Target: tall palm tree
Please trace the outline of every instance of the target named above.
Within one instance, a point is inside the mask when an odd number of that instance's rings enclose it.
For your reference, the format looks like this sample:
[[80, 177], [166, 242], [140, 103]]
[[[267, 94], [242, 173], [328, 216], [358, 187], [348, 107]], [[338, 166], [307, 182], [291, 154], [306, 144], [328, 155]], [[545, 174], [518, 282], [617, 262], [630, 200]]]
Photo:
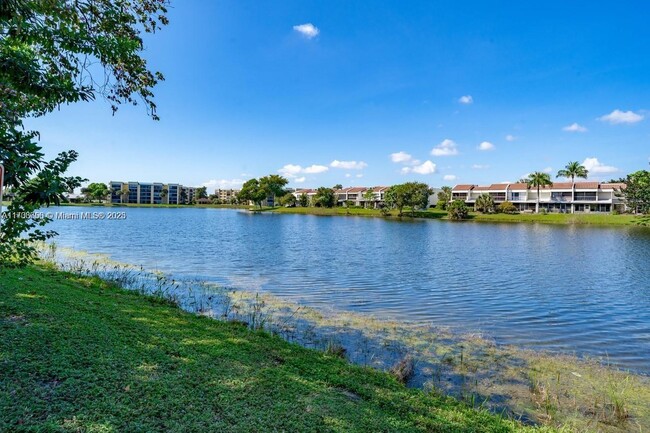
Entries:
[[584, 166], [580, 164], [576, 161], [570, 161], [563, 170], [559, 170], [556, 177], [561, 177], [570, 178], [572, 183], [571, 202], [571, 213], [574, 213], [574, 196], [575, 184], [574, 179], [577, 177], [586, 179], [588, 176], [588, 170]]
[[535, 186], [537, 190], [536, 213], [539, 213], [540, 195], [540, 188], [546, 186], [551, 186], [553, 183], [550, 178], [549, 174], [541, 172], [535, 172], [530, 174], [526, 181], [528, 189]]
[[570, 178], [573, 184], [575, 178], [582, 178], [586, 179], [588, 175], [588, 170], [582, 165], [576, 161], [572, 161], [567, 164], [563, 170], [559, 170], [556, 177], [561, 177]]

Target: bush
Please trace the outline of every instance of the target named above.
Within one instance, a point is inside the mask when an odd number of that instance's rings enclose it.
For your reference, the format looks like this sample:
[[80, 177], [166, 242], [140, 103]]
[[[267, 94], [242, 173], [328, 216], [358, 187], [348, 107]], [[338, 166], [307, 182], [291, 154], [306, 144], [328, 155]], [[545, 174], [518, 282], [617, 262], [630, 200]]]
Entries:
[[481, 194], [477, 199], [475, 205], [475, 210], [484, 213], [490, 213], [494, 211], [494, 202], [492, 198], [489, 194]]
[[469, 211], [467, 205], [461, 200], [455, 200], [447, 207], [449, 218], [453, 220], [458, 220], [467, 219]]
[[500, 203], [497, 208], [498, 213], [511, 214], [517, 214], [518, 210], [515, 205], [511, 202], [507, 201]]

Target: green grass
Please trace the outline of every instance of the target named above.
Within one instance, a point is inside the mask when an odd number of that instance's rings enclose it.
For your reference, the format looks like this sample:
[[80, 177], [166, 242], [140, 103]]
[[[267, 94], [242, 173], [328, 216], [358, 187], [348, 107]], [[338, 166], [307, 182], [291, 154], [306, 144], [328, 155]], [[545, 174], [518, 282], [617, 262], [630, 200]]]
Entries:
[[474, 221], [487, 222], [523, 222], [553, 224], [575, 224], [598, 225], [645, 225], [650, 223], [650, 218], [641, 216], [628, 215], [624, 214], [620, 215], [616, 215], [607, 213], [597, 213], [563, 214], [558, 213], [540, 214], [531, 213], [510, 215], [506, 214], [489, 214], [471, 213], [469, 219]]
[[[549, 224], [605, 225], [628, 226], [650, 226], [650, 216], [618, 215], [606, 213], [576, 214], [564, 214], [554, 213], [544, 214], [526, 213], [510, 215], [506, 214], [483, 214], [472, 211], [466, 221], [482, 222], [538, 223]], [[297, 207], [293, 208], [264, 208], [268, 210], [280, 213], [338, 216], [357, 216], [382, 217], [381, 211], [373, 209], [352, 208], [348, 209], [341, 207], [327, 208], [309, 207]], [[415, 212], [415, 217], [420, 218], [448, 220], [447, 212], [434, 208]], [[410, 211], [405, 208], [403, 218], [407, 219], [411, 217]], [[390, 218], [397, 218], [397, 212], [393, 209], [390, 213]]]
[[255, 332], [235, 323], [221, 322], [187, 313], [163, 301], [120, 289], [98, 279], [80, 278], [48, 268], [31, 267], [23, 270], [0, 270], [0, 431], [174, 432], [333, 431], [357, 431], [504, 432], [533, 430], [519, 424], [469, 407], [455, 400], [403, 387], [393, 376], [370, 369], [354, 366], [337, 357], [290, 344], [265, 332]]

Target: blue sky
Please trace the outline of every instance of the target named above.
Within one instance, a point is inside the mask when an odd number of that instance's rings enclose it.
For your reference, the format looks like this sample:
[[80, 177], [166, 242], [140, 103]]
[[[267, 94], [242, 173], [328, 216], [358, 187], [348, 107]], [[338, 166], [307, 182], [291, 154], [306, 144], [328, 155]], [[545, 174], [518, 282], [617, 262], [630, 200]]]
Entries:
[[155, 91], [161, 122], [150, 121], [142, 107], [124, 107], [114, 117], [105, 101], [61, 107], [59, 111], [27, 123], [41, 131], [41, 142], [49, 156], [72, 147], [82, 155], [71, 171], [95, 181], [126, 180], [177, 182], [189, 185], [236, 186], [243, 180], [272, 173], [284, 173], [295, 187], [343, 185], [385, 185], [418, 179], [433, 186], [514, 181], [534, 170], [555, 172], [571, 160], [584, 161], [595, 179], [607, 179], [648, 167], [650, 148], [650, 55], [649, 2], [641, 1], [610, 3], [580, 1], [508, 2], [400, 1], [284, 1], [280, 2], [176, 0], [170, 12], [171, 25], [147, 40], [146, 58], [167, 77]]

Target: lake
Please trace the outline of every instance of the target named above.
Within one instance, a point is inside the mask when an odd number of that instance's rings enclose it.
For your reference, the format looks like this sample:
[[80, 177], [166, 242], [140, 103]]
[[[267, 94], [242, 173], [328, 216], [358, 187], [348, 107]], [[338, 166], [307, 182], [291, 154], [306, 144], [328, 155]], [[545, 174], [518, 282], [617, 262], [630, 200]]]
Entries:
[[[576, 226], [565, 225], [461, 223], [426, 220], [405, 221], [358, 217], [328, 217], [266, 213], [260, 214], [224, 209], [186, 208], [113, 208], [109, 211], [127, 212], [125, 220], [55, 220], [47, 227], [58, 232], [57, 245], [110, 256], [114, 260], [162, 271], [177, 277], [197, 278], [241, 289], [267, 292], [311, 307], [368, 313], [380, 318], [447, 326], [462, 332], [482, 332], [504, 344], [515, 344], [519, 347], [609, 358], [612, 365], [648, 374], [650, 368], [650, 229]], [[48, 209], [54, 213], [107, 212], [104, 208], [65, 207]]]

